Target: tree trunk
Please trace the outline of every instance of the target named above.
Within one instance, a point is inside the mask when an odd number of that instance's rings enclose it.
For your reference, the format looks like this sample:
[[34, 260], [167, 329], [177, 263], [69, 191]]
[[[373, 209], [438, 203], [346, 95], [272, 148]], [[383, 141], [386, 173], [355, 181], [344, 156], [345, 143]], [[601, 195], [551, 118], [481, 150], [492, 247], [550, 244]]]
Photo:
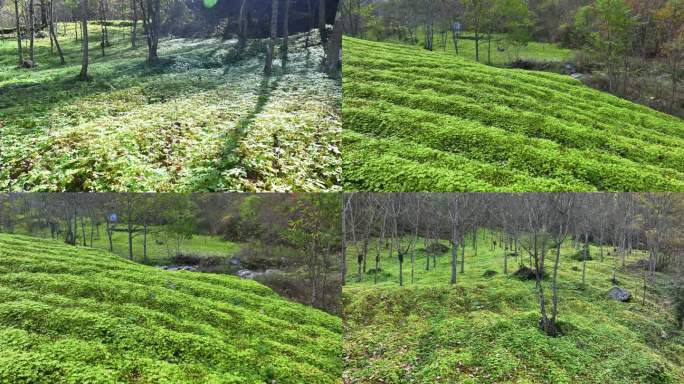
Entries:
[[40, 23], [41, 29], [48, 26], [48, 8], [45, 2], [45, 0], [40, 0]]
[[584, 237], [583, 259], [582, 272], [582, 286], [584, 286], [586, 282], [586, 263], [589, 249], [588, 248], [588, 234], [589, 233], [585, 232]]
[[31, 62], [31, 67], [35, 66], [34, 55], [34, 50], [35, 30], [34, 9], [34, 5], [33, 0], [29, 0], [29, 25], [30, 37], [29, 54], [29, 58]]
[[465, 250], [465, 241], [464, 238], [461, 242], [461, 268], [460, 273], [463, 274], [464, 272], [464, 268]]
[[19, 67], [23, 66], [24, 62], [22, 45], [21, 38], [20, 21], [19, 14], [19, 10], [18, 0], [14, 0], [15, 10], [15, 20], [16, 30], [17, 44], [19, 59]]
[[400, 250], [398, 250], [399, 264], [399, 272], [400, 282], [400, 286], [403, 286], [403, 255]]
[[87, 246], [87, 238], [85, 221], [83, 215], [80, 219], [81, 225], [82, 238], [82, 242], [83, 246]]
[[326, 27], [326, 0], [319, 0], [319, 30], [321, 38], [321, 43], [325, 43], [327, 39], [325, 25]]
[[99, 0], [100, 22], [101, 32], [100, 45], [102, 57], [105, 57], [106, 37], [105, 17], [104, 14], [105, 13], [104, 8], [104, 0]]
[[268, 46], [267, 53], [266, 61], [264, 71], [266, 75], [270, 76], [272, 73], [273, 60], [277, 35], [278, 8], [278, 0], [271, 0], [271, 16], [270, 37], [270, 41]]
[[94, 239], [95, 227], [94, 219], [92, 216], [90, 219], [90, 245], [92, 248]]
[[[347, 267], [346, 262], [347, 251], [346, 246], [347, 248], [346, 241], [346, 213], [347, 212], [343, 211], [341, 217], [342, 222], [341, 225], [342, 234], [341, 239], [341, 264], [340, 269], [341, 285], [344, 286], [345, 284]], [[243, 0], [243, 7], [245, 2], [247, 0]], [[242, 8], [241, 10], [241, 19], [242, 17]], [[376, 270], [376, 276], [377, 274], [377, 268]]]
[[53, 6], [54, 0], [51, 0], [49, 8], [49, 32], [59, 55], [60, 59], [60, 64], [64, 65], [66, 63], [64, 58], [63, 53], [59, 44], [57, 36], [54, 29], [54, 11], [53, 13], [54, 8]]
[[128, 222], [128, 226], [127, 230], [128, 234], [128, 252], [129, 260], [133, 260], [133, 240], [132, 223], [130, 218], [129, 216]]
[[508, 251], [507, 253], [504, 249], [504, 274], [507, 275], [508, 273]]
[[81, 71], [79, 75], [78, 79], [82, 81], [89, 81], [88, 68], [88, 61], [89, 57], [88, 50], [88, 17], [87, 10], [88, 12], [87, 0], [81, 0], [82, 32], [82, 64]]
[[[245, 18], [246, 4], [247, 0], [242, 0], [239, 16], [239, 20], [238, 43], [238, 48], [239, 52], [243, 51], [246, 45], [247, 37], [246, 25], [247, 25]], [[343, 281], [344, 283], [344, 278]]]
[[131, 41], [131, 46], [132, 48], [136, 48], [137, 42], [137, 27], [138, 15], [137, 11], [136, 0], [131, 0], [132, 16], [132, 20]]
[[479, 32], [476, 28], [475, 33], [475, 41], [476, 61], [479, 62], [480, 55], [479, 54], [479, 45], [480, 39]]
[[147, 261], [147, 242], [148, 228], [148, 224], [146, 220], [143, 227], [143, 261], [146, 265]]
[[109, 220], [109, 218], [107, 218], [106, 223], [106, 230], [108, 241], [109, 247], [109, 251], [112, 252], [113, 252], [113, 246], [112, 235], [113, 229]]
[[284, 0], [285, 2], [284, 18], [283, 23], [283, 31], [282, 58], [283, 62], [287, 62], [287, 58], [289, 46], [289, 20], [290, 4], [291, 0]]
[[152, 36], [150, 40], [151, 43], [148, 58], [148, 63], [156, 63], [158, 60], [158, 48], [160, 16], [160, 0], [152, 0], [151, 24], [151, 28]]
[[450, 283], [454, 285], [457, 281], [457, 275], [458, 253], [458, 245], [459, 247], [457, 236], [454, 228], [452, 235], [452, 240], [451, 263], [451, 278]]
[[487, 62], [490, 66], [491, 64], [491, 32], [488, 33], [487, 41], [488, 39], [487, 56]]
[[328, 42], [326, 55], [327, 73], [333, 75], [338, 72], [342, 49], [342, 20], [341, 15], [339, 12], [336, 17], [332, 35]]
[[415, 252], [413, 249], [411, 252], [411, 284], [415, 283], [414, 282], [415, 264]]

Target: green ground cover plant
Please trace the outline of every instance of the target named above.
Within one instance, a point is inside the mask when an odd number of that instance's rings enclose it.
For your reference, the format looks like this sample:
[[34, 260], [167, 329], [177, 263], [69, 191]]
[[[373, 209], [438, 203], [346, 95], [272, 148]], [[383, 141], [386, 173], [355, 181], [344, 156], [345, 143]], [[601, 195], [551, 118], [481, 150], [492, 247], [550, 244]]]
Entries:
[[[99, 50], [100, 26], [94, 23], [90, 27], [91, 82], [75, 81], [80, 67], [80, 43], [73, 40], [73, 25], [66, 25], [67, 33], [60, 36], [67, 64], [60, 66], [57, 55], [50, 55], [49, 38], [36, 40], [36, 68], [29, 70], [17, 68], [16, 46], [7, 42], [0, 44], [0, 183], [3, 190], [67, 191], [324, 191], [338, 189], [339, 180], [340, 84], [320, 71], [323, 50], [320, 44], [305, 48], [306, 34], [292, 35], [286, 70], [281, 70], [280, 59], [276, 59], [276, 70], [270, 78], [263, 74], [265, 43], [260, 40], [250, 40], [244, 59], [234, 60], [236, 40], [163, 38], [159, 47], [160, 63], [152, 67], [145, 63], [146, 51], [142, 37], [137, 49], [131, 49], [126, 27], [110, 27], [111, 46], [102, 57]], [[315, 44], [319, 38], [314, 30], [308, 40]]]
[[[646, 305], [642, 307], [641, 271], [634, 265], [648, 256], [640, 251], [634, 251], [625, 258], [626, 268], [622, 270], [620, 257], [615, 258], [612, 247], [605, 247], [602, 261], [597, 246], [589, 246], [593, 259], [587, 261], [585, 286], [581, 284], [582, 262], [573, 259], [578, 250], [569, 240], [562, 249], [559, 276], [559, 324], [562, 335], [550, 338], [539, 327], [539, 304], [536, 298], [534, 280], [522, 280], [514, 275], [522, 258], [528, 266], [527, 256], [514, 256], [508, 258], [509, 275], [503, 273], [503, 249], [492, 250], [489, 238], [483, 233], [478, 237], [477, 254], [469, 241], [465, 253], [465, 272], [459, 274], [458, 284], [450, 285], [450, 251], [436, 255], [436, 265], [432, 265], [432, 255], [426, 253], [423, 239], [418, 239], [413, 284], [409, 254], [404, 257], [404, 287], [399, 287], [399, 264], [396, 253], [391, 257], [383, 246], [376, 283], [375, 261], [375, 240], [371, 240], [368, 269], [359, 281], [354, 247], [350, 248], [348, 259], [348, 273], [343, 293], [345, 313], [345, 379], [355, 383], [678, 383], [684, 381], [684, 333], [677, 329], [672, 312], [668, 309], [664, 285], [649, 286]], [[610, 278], [614, 262], [617, 267], [617, 281], [634, 295], [629, 303], [608, 300], [607, 293], [612, 285]], [[425, 269], [427, 256], [431, 258], [429, 271]]]
[[0, 382], [23, 383], [181, 383], [264, 383], [341, 383], [341, 318], [283, 299], [261, 284], [231, 276], [186, 272], [163, 271], [131, 262], [110, 253], [91, 248], [60, 245], [52, 241], [16, 235], [0, 234]]
[[568, 76], [540, 72], [495, 68], [439, 52], [431, 52], [415, 47], [367, 41], [345, 37], [344, 43], [343, 93], [343, 120], [344, 186], [349, 190], [396, 191], [684, 191], [684, 122], [679, 119], [589, 88]]

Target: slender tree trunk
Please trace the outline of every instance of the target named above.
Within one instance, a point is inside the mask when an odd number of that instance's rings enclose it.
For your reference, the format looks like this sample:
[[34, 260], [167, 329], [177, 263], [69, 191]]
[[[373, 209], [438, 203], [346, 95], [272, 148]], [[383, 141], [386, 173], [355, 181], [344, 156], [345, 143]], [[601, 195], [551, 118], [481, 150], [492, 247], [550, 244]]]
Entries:
[[82, 242], [83, 246], [87, 246], [87, 238], [85, 220], [83, 216], [80, 218], [81, 226], [82, 238]]
[[[238, 48], [239, 52], [242, 52], [246, 46], [247, 36], [246, 26], [247, 24], [245, 19], [246, 5], [247, 0], [242, 0], [239, 16], [239, 20], [238, 43]], [[343, 281], [344, 283], [344, 278]]]
[[271, 0], [271, 17], [270, 36], [270, 40], [267, 51], [267, 56], [264, 71], [266, 75], [270, 76], [272, 73], [273, 60], [274, 56], [277, 33], [278, 9], [278, 0]]
[[100, 45], [102, 57], [105, 57], [106, 39], [105, 25], [104, 6], [104, 0], [100, 0], [99, 2], [100, 20], [101, 33], [100, 40]]
[[508, 273], [508, 251], [507, 253], [504, 249], [504, 274], [507, 275]]
[[94, 220], [91, 216], [90, 221], [90, 245], [92, 248], [93, 244], [95, 229], [95, 225]]
[[327, 39], [325, 25], [326, 27], [326, 0], [319, 0], [319, 30], [321, 38], [321, 43], [325, 43]]
[[558, 297], [557, 274], [559, 266], [561, 248], [562, 242], [560, 239], [556, 247], [556, 257], [554, 261], [553, 275], [552, 280], [552, 316], [551, 321], [554, 325], [556, 323], [557, 315]]
[[487, 50], [487, 64], [491, 65], [491, 32], [489, 32], [487, 36], [488, 43]]
[[[342, 222], [341, 225], [342, 234], [341, 239], [341, 264], [340, 269], [341, 285], [344, 286], [346, 281], [347, 261], [347, 252], [346, 235], [347, 237], [346, 228], [346, 213], [347, 212], [343, 211], [341, 217]], [[377, 265], [376, 267], [376, 276], [377, 274]], [[244, 5], [244, 0], [243, 1], [243, 7]], [[241, 13], [242, 15], [242, 8]]]
[[40, 23], [41, 29], [45, 27], [48, 27], [48, 17], [47, 12], [48, 14], [48, 8], [45, 2], [45, 0], [40, 0], [39, 4], [40, 6]]
[[290, 4], [291, 0], [284, 0], [285, 2], [284, 18], [283, 23], [283, 42], [282, 47], [283, 51], [282, 53], [282, 57], [283, 63], [287, 61], [289, 45], [289, 22]]
[[137, 26], [138, 16], [137, 9], [136, 0], [131, 0], [132, 18], [131, 42], [131, 48], [136, 48], [137, 42]]
[[16, 30], [17, 44], [19, 60], [19, 65], [20, 67], [24, 65], [23, 49], [22, 48], [21, 34], [20, 25], [19, 10], [18, 0], [14, 0], [15, 10], [15, 20]]
[[34, 4], [33, 0], [29, 0], [29, 11], [28, 9], [29, 17], [29, 23], [30, 39], [29, 54], [29, 58], [31, 62], [31, 67], [35, 66], [34, 53], [35, 28], [34, 11]]
[[109, 247], [109, 251], [112, 252], [113, 252], [113, 246], [112, 235], [113, 229], [109, 220], [109, 217], [107, 217], [106, 224], [106, 232], [108, 240]]
[[400, 282], [400, 286], [403, 286], [403, 255], [400, 250], [398, 250], [399, 264], [399, 272]]
[[148, 260], [147, 255], [147, 241], [148, 229], [148, 225], [147, 221], [144, 222], [143, 231], [143, 263], [147, 263]]
[[476, 60], [478, 63], [480, 58], [479, 49], [479, 44], [480, 40], [479, 31], [476, 27], [475, 34], [475, 42]]
[[589, 247], [588, 242], [588, 234], [586, 231], [584, 234], [584, 242], [583, 255], [582, 276], [582, 285], [584, 288], [586, 281], [586, 263], [588, 255], [589, 250], [588, 247]]
[[460, 273], [463, 274], [464, 272], [464, 268], [465, 250], [465, 240], [464, 238], [461, 242], [461, 268]]
[[454, 233], [452, 235], [452, 239], [451, 262], [451, 278], [450, 283], [454, 285], [457, 281], [457, 275], [458, 253], [458, 245], [459, 247], [457, 236], [454, 229]]
[[81, 71], [79, 75], [78, 79], [82, 81], [89, 81], [88, 68], [89, 61], [88, 42], [88, 12], [87, 0], [81, 0], [81, 6], [82, 28], [82, 64]]
[[411, 252], [411, 284], [415, 283], [414, 282], [415, 264], [415, 252], [413, 249]]
[[311, 0], [307, 0], [307, 16], [308, 14], [307, 21], [308, 23], [306, 39], [305, 44], [305, 48], [306, 46], [307, 50], [310, 44], [310, 40], [311, 30], [313, 29], [314, 25], [313, 19], [314, 21], [313, 9]]
[[51, 40], [53, 41], [59, 55], [60, 59], [60, 64], [64, 65], [66, 63], [60, 46], [58, 40], [57, 35], [54, 28], [54, 9], [53, 5], [55, 0], [50, 0], [49, 11], [49, 32], [51, 36]]
[[341, 58], [342, 42], [342, 22], [341, 13], [338, 13], [336, 16], [332, 35], [329, 40], [326, 49], [326, 69], [329, 75], [333, 75], [337, 73], [339, 68], [339, 63]]

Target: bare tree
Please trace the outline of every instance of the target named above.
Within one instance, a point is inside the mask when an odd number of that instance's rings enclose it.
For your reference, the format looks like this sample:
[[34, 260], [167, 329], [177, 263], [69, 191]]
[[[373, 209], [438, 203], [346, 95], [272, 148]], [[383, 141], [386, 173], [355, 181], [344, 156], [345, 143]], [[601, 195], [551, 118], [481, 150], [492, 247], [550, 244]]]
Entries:
[[81, 12], [82, 28], [82, 64], [80, 73], [78, 79], [82, 81], [86, 81], [90, 80], [90, 76], [88, 74], [89, 55], [88, 48], [88, 0], [81, 0], [80, 3]]
[[161, 10], [160, 7], [160, 0], [141, 0], [140, 4], [141, 8], [143, 27], [145, 32], [148, 49], [148, 63], [153, 64], [158, 61], [158, 50], [160, 15]]
[[57, 35], [55, 31], [54, 12], [54, 0], [50, 0], [49, 7], [49, 18], [48, 22], [49, 26], [49, 32], [51, 40], [54, 44], [57, 50], [58, 54], [60, 58], [60, 64], [64, 65], [66, 63], [64, 57], [62, 50], [58, 41]]
[[19, 60], [19, 66], [22, 67], [25, 65], [24, 61], [22, 45], [21, 36], [20, 22], [19, 13], [19, 0], [14, 0], [15, 16], [16, 35], [17, 39], [17, 44]]
[[270, 76], [272, 74], [272, 70], [277, 34], [278, 16], [278, 12], [279, 0], [271, 0], [270, 40], [267, 49], [267, 53], [266, 62], [264, 70], [265, 74]]

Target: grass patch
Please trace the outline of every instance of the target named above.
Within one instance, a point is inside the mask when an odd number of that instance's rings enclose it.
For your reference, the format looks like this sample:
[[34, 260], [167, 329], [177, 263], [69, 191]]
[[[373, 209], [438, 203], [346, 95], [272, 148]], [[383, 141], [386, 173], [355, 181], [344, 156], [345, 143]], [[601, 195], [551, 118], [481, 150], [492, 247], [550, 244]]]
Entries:
[[0, 382], [121, 382], [254, 383], [275, 380], [279, 382], [339, 383], [342, 372], [340, 359], [342, 323], [339, 317], [283, 299], [261, 284], [235, 277], [187, 272], [169, 272], [133, 263], [112, 254], [90, 248], [72, 247], [34, 238], [0, 234]]
[[[513, 276], [520, 263], [530, 264], [526, 254], [508, 260], [508, 275], [504, 274], [504, 252], [500, 247], [492, 250], [488, 235], [484, 233], [478, 236], [477, 254], [469, 242], [466, 248], [464, 274], [459, 270], [457, 285], [450, 285], [450, 254], [437, 255], [437, 264], [425, 269], [427, 255], [417, 254], [413, 284], [410, 280], [411, 262], [404, 262], [404, 287], [399, 287], [399, 268], [396, 256], [390, 257], [386, 248], [381, 256], [381, 269], [392, 277], [374, 282], [371, 274], [358, 281], [355, 249], [349, 249], [348, 275], [343, 291], [346, 328], [344, 344], [346, 378], [355, 383], [578, 383], [680, 383], [684, 378], [684, 332], [678, 330], [671, 309], [663, 305], [664, 289], [653, 285], [649, 290], [645, 308], [641, 306], [641, 276], [621, 267], [621, 259], [587, 260], [587, 279], [584, 289], [579, 289], [582, 271], [572, 259], [575, 250], [570, 241], [562, 248], [559, 275], [559, 325], [562, 335], [548, 338], [538, 327], [539, 311], [534, 280], [521, 280]], [[608, 299], [613, 265], [617, 267], [620, 285], [639, 297], [626, 304]], [[624, 259], [627, 267], [643, 257], [641, 252], [636, 251]], [[591, 253], [597, 254], [599, 248], [590, 244]], [[550, 281], [543, 282], [550, 293]]]

